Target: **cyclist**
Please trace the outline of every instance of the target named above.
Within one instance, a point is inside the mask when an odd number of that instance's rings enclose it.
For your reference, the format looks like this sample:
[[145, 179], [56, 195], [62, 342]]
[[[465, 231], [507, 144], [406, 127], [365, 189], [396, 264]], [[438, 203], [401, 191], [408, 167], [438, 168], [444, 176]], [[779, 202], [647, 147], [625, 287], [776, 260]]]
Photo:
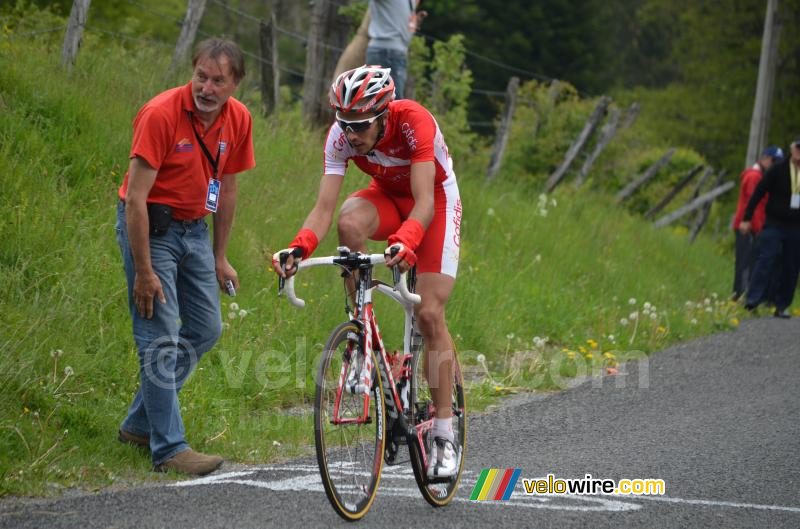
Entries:
[[[294, 254], [307, 259], [329, 230], [349, 160], [373, 178], [369, 186], [350, 195], [341, 206], [337, 226], [340, 243], [355, 251], [366, 252], [366, 239], [387, 240], [386, 258], [388, 267], [398, 265], [403, 272], [417, 264], [417, 290], [423, 301], [415, 308], [417, 321], [426, 346], [425, 369], [436, 411], [428, 469], [428, 478], [446, 478], [456, 474], [457, 457], [452, 426], [452, 342], [445, 319], [445, 307], [454, 286], [459, 258], [462, 208], [452, 162], [442, 134], [433, 116], [422, 105], [410, 100], [395, 100], [395, 86], [389, 68], [365, 65], [340, 74], [330, 87], [330, 105], [336, 110], [336, 120], [329, 129], [324, 150], [324, 168], [315, 205], [289, 247], [273, 255], [273, 268], [284, 278], [297, 272]], [[280, 254], [290, 254], [284, 266], [280, 265]], [[393, 258], [390, 252], [393, 247], [397, 252]]]

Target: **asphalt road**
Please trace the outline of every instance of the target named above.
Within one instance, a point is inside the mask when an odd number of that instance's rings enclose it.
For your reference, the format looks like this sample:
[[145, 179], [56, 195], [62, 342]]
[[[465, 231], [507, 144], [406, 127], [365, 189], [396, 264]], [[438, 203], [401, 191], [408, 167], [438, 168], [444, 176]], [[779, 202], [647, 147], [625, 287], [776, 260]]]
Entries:
[[[693, 341], [653, 355], [648, 362], [628, 366], [619, 376], [590, 379], [573, 389], [556, 394], [518, 397], [495, 412], [474, 417], [470, 422], [468, 463], [458, 499], [444, 509], [431, 509], [418, 493], [410, 469], [402, 466], [386, 469], [374, 507], [359, 525], [365, 527], [615, 527], [800, 527], [800, 319], [784, 320], [765, 318], [744, 322], [738, 330]], [[324, 496], [314, 460], [298, 460], [279, 465], [256, 467], [228, 466], [205, 478], [120, 491], [76, 494], [50, 499], [5, 499], [0, 501], [0, 527], [160, 528], [341, 527], [349, 525], [336, 516]], [[665, 496], [526, 496], [522, 480], [543, 477], [550, 473], [560, 478], [658, 478], [666, 482]], [[521, 468], [521, 475], [510, 501], [469, 501], [469, 495], [482, 468]]]

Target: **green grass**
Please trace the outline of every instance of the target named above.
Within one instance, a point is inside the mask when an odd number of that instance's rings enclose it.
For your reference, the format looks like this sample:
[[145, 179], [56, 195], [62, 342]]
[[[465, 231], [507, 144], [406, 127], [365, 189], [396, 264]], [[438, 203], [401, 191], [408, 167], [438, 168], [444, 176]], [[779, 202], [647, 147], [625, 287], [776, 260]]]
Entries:
[[[156, 478], [145, 453], [117, 443], [114, 436], [137, 385], [137, 363], [127, 310], [125, 280], [114, 234], [115, 194], [127, 163], [131, 121], [138, 107], [164, 87], [160, 80], [168, 59], [163, 50], [125, 49], [89, 37], [71, 76], [58, 68], [59, 42], [45, 37], [0, 42], [0, 165], [5, 169], [0, 190], [0, 312], [0, 452], [0, 494], [49, 494], [74, 485], [90, 489]], [[612, 366], [631, 351], [651, 352], [678, 341], [736, 325], [736, 308], [718, 301], [712, 293], [727, 293], [732, 269], [731, 258], [702, 236], [690, 247], [684, 232], [656, 229], [614, 207], [611, 198], [588, 191], [559, 193], [547, 198], [546, 216], [540, 215], [538, 192], [513, 181], [484, 186], [485, 152], [455, 163], [464, 204], [462, 260], [457, 285], [448, 309], [448, 320], [471, 382], [468, 397], [474, 409], [509, 391], [559, 388], [559, 377]], [[317, 269], [298, 278], [298, 292], [308, 303], [302, 311], [276, 297], [275, 276], [267, 269], [268, 255], [287, 244], [313, 204], [319, 178], [323, 131], [304, 127], [295, 108], [269, 120], [254, 115], [257, 168], [240, 178], [239, 205], [229, 255], [243, 282], [234, 309], [224, 297], [223, 318], [227, 325], [220, 343], [205, 357], [181, 396], [188, 439], [195, 449], [219, 453], [231, 461], [263, 463], [313, 451], [313, 426], [306, 412], [311, 412], [315, 360], [328, 332], [344, 318], [342, 291], [336, 271]], [[377, 307], [388, 348], [399, 348], [399, 310], [379, 301]], [[646, 302], [657, 306], [656, 318], [620, 324]], [[367, 178], [352, 168], [345, 181], [348, 192], [368, 184]], [[238, 95], [255, 110], [257, 98], [246, 86]], [[335, 237], [330, 236], [320, 245], [319, 256], [335, 250]]]

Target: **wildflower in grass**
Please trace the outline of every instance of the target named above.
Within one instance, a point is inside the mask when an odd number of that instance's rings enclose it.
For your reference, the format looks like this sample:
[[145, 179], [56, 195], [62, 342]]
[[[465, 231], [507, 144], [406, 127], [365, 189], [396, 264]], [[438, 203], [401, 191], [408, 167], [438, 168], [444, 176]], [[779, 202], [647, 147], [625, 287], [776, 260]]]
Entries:
[[231, 302], [229, 305], [230, 310], [235, 312], [239, 310], [239, 305], [235, 302]]
[[628, 300], [628, 304], [631, 305], [636, 305], [637, 301], [635, 298], [631, 298]]
[[579, 351], [582, 353], [587, 353], [587, 349], [585, 347], [581, 346], [579, 346]]
[[704, 304], [706, 305], [710, 305], [711, 301], [709, 298], [705, 298], [704, 300]]
[[598, 342], [592, 339], [588, 339], [587, 342], [587, 344], [591, 347], [589, 348], [596, 349], [598, 346]]
[[26, 414], [30, 412], [30, 409], [26, 407], [24, 407], [23, 410], [24, 413]]
[[653, 313], [650, 313], [650, 318], [651, 320], [655, 320], [657, 319], [657, 315], [654, 311]]
[[540, 254], [536, 254], [536, 256], [534, 258], [534, 262], [538, 263], [541, 262], [541, 258], [542, 259]]
[[481, 364], [485, 364], [486, 359], [484, 354], [478, 354], [476, 358], [477, 361]]
[[59, 349], [57, 349], [50, 352], [50, 356], [53, 358], [58, 358], [62, 356], [63, 354], [63, 350]]
[[710, 313], [714, 312], [713, 311], [713, 310], [710, 306], [705, 308], [705, 312]]
[[657, 332], [660, 333], [666, 333], [666, 329], [667, 330], [664, 326], [660, 326], [657, 328]]
[[494, 216], [495, 214], [495, 213], [494, 209], [490, 207], [487, 211], [487, 216]]
[[232, 311], [228, 313], [228, 319], [233, 320], [237, 317], [236, 313]]
[[223, 322], [222, 325], [223, 330], [227, 330], [230, 329], [231, 326], [230, 325], [228, 322]]
[[620, 324], [623, 326], [627, 326], [629, 322], [627, 318], [621, 318], [620, 320]]
[[698, 321], [696, 318], [694, 318], [689, 322], [693, 325], [697, 325]]
[[68, 377], [73, 375], [74, 373], [74, 371], [72, 367], [70, 366], [65, 366], [64, 371], [65, 376]]
[[649, 302], [645, 302], [643, 305], [643, 308], [648, 311], [651, 310], [651, 304]]
[[733, 318], [731, 318], [730, 322], [732, 326], [737, 327], [740, 323], [739, 319], [735, 317]]
[[603, 352], [603, 357], [607, 359], [611, 360], [615, 359], [615, 355], [611, 352], [605, 352], [604, 354]]
[[515, 336], [513, 333], [510, 333], [506, 335], [507, 340], [513, 340]]
[[567, 358], [571, 360], [574, 359], [575, 355], [575, 353], [574, 351], [570, 351], [568, 350], [566, 354]]
[[639, 314], [638, 311], [634, 311], [629, 315], [629, 319], [633, 321], [638, 319]]
[[591, 360], [593, 359], [593, 355], [592, 353], [588, 353], [584, 355], [584, 358], [587, 360]]
[[607, 337], [607, 338], [611, 343], [615, 343], [616, 340], [615, 335], [611, 334], [610, 333]]
[[282, 444], [278, 441], [277, 440], [273, 440], [272, 445], [276, 447], [280, 447], [281, 445]]
[[240, 318], [243, 318], [248, 314], [246, 310], [242, 309], [241, 309], [238, 314]]
[[694, 303], [691, 301], [686, 301], [685, 305], [687, 309], [691, 309], [694, 308]]

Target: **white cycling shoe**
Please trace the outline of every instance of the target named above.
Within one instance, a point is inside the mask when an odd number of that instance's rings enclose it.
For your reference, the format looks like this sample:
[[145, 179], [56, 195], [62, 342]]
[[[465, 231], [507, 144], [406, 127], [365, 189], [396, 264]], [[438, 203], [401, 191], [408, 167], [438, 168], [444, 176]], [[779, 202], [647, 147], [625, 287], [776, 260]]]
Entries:
[[450, 478], [454, 476], [457, 470], [458, 465], [456, 448], [452, 442], [445, 438], [441, 437], [436, 437], [429, 453], [427, 476], [429, 480], [441, 480]]

